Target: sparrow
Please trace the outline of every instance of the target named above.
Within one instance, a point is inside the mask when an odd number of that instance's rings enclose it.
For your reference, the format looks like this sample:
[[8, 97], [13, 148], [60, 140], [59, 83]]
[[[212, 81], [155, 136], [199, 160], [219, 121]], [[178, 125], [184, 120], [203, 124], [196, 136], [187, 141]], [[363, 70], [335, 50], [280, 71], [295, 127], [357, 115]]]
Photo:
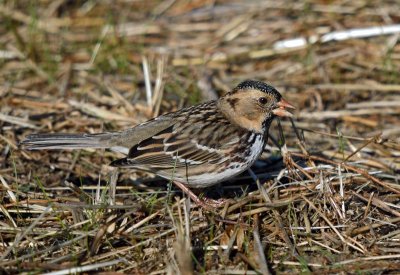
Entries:
[[256, 161], [263, 151], [264, 146], [267, 141], [269, 128], [274, 117], [289, 117], [293, 115], [286, 109], [295, 109], [293, 105], [284, 100], [279, 92], [271, 85], [255, 80], [246, 80], [218, 99], [162, 115], [124, 131], [90, 134], [86, 133], [80, 134], [57, 133], [28, 135], [21, 143], [27, 150], [62, 149], [104, 148], [125, 154], [126, 157], [111, 162], [111, 166], [137, 169], [147, 171], [172, 181], [193, 199], [197, 203], [204, 206], [204, 202], [191, 192], [190, 188], [201, 188], [208, 187], [232, 178], [246, 170]]

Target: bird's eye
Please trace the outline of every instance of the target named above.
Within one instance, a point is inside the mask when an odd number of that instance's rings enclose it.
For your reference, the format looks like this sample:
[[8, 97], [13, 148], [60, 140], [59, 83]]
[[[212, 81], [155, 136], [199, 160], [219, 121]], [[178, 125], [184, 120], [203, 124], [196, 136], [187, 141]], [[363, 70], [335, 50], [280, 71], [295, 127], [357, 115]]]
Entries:
[[259, 103], [263, 105], [264, 105], [268, 102], [267, 98], [263, 97], [260, 97], [258, 100]]

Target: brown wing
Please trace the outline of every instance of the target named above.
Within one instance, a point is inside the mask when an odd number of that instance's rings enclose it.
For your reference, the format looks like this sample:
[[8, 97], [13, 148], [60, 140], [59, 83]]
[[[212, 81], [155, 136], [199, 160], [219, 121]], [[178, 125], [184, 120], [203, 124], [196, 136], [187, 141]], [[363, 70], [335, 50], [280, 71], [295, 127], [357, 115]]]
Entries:
[[112, 165], [117, 166], [134, 167], [151, 171], [170, 170], [191, 167], [207, 164], [220, 164], [229, 160], [228, 152], [233, 149], [232, 145], [237, 144], [240, 138], [241, 131], [226, 120], [222, 115], [215, 113], [215, 109], [206, 108], [202, 109], [197, 108], [193, 110], [189, 109], [184, 113], [180, 113], [174, 120], [175, 124], [163, 130], [151, 137], [142, 141], [130, 149], [129, 154], [127, 158], [115, 161]]

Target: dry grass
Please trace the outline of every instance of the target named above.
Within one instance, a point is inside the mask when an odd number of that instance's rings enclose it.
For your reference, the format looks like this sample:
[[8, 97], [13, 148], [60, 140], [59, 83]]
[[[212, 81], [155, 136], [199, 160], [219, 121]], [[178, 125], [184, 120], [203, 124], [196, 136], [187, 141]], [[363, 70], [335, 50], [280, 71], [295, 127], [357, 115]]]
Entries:
[[[21, 0], [17, 1], [0, 1], [0, 161], [1, 202], [0, 207], [0, 270], [4, 273], [40, 273], [113, 272], [163, 274], [206, 274], [331, 273], [397, 273], [400, 269], [400, 137], [400, 32], [330, 41], [326, 33], [400, 23], [400, 7], [396, 1], [309, 1], [305, 2], [263, 1], [122, 1]], [[216, 97], [248, 77], [273, 83], [296, 108], [294, 125], [289, 121], [274, 124], [266, 151], [251, 173], [205, 191], [207, 196], [231, 198], [232, 202], [212, 213], [193, 205], [165, 181], [137, 171], [115, 171], [106, 165], [117, 155], [106, 151], [57, 151], [27, 152], [18, 149], [18, 143], [25, 135], [35, 132], [97, 132], [123, 129], [162, 113]], [[283, 49], [279, 41], [302, 37], [317, 42]], [[285, 147], [277, 148], [284, 143], [278, 129], [283, 128]]]

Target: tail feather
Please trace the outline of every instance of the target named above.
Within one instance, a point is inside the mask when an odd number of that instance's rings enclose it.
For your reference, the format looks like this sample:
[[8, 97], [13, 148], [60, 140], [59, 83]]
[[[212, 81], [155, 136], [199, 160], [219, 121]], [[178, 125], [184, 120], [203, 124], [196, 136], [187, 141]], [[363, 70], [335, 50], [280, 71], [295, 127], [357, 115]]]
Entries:
[[20, 143], [25, 149], [30, 150], [53, 149], [71, 149], [94, 148], [110, 148], [114, 146], [115, 140], [115, 133], [85, 134], [79, 134], [57, 133], [52, 134], [38, 134], [28, 135], [25, 140]]
[[112, 161], [109, 165], [113, 167], [123, 167], [130, 166], [131, 164], [128, 159], [129, 158], [123, 158], [119, 159]]

